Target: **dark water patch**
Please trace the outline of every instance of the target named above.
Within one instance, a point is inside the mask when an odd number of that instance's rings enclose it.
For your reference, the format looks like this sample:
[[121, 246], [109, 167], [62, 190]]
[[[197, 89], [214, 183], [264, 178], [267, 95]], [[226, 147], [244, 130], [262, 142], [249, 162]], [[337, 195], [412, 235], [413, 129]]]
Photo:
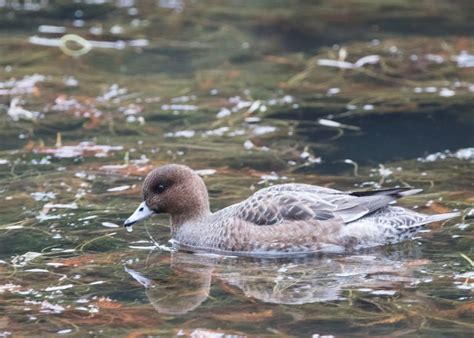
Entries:
[[[300, 127], [300, 133], [317, 144], [317, 153], [322, 155], [326, 162], [328, 171], [334, 169], [334, 165], [340, 168], [347, 168], [346, 164], [336, 162], [346, 159], [350, 159], [364, 165], [374, 165], [385, 162], [415, 159], [432, 153], [447, 150], [456, 150], [461, 148], [470, 147], [474, 144], [474, 138], [471, 126], [463, 122], [458, 115], [452, 112], [447, 111], [433, 114], [420, 114], [414, 113], [361, 116], [346, 118], [338, 122], [360, 127], [362, 131], [345, 131], [344, 135], [330, 142], [330, 147], [325, 147], [322, 139], [327, 136], [328, 130], [321, 131], [321, 127], [313, 126], [305, 127], [303, 123]], [[334, 128], [330, 129], [334, 134]]]

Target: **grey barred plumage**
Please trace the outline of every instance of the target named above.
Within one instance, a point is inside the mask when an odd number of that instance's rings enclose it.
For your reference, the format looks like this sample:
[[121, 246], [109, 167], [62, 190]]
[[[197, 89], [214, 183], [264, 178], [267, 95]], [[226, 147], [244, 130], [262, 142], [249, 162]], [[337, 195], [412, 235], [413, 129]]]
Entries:
[[454, 213], [435, 215], [427, 215], [403, 208], [390, 205], [398, 198], [418, 193], [420, 189], [404, 188], [393, 188], [368, 191], [346, 192], [312, 185], [296, 183], [277, 185], [262, 189], [243, 201], [213, 213], [210, 211], [207, 190], [203, 181], [192, 169], [181, 165], [168, 165], [156, 169], [149, 173], [143, 185], [143, 203], [124, 225], [128, 226], [154, 213], [167, 213], [171, 215], [172, 238], [181, 250], [211, 252], [223, 254], [257, 256], [281, 256], [319, 252], [341, 252], [398, 242], [410, 238], [425, 224], [450, 219], [460, 214]]

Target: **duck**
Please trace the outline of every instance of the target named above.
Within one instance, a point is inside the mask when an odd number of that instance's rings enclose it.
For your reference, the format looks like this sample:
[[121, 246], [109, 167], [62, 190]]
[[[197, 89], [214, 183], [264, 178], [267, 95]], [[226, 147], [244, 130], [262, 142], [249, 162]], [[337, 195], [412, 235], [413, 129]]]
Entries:
[[142, 202], [123, 224], [130, 231], [134, 224], [156, 214], [170, 214], [171, 232], [171, 241], [175, 249], [189, 252], [236, 256], [270, 257], [282, 257], [320, 253], [342, 253], [397, 243], [414, 237], [417, 232], [429, 223], [445, 221], [460, 215], [459, 212], [429, 215], [398, 206], [392, 204], [399, 198], [413, 195], [423, 190], [410, 187], [402, 187], [346, 192], [330, 188], [301, 183], [291, 183], [274, 185], [259, 190], [245, 200], [214, 212], [210, 208], [208, 192], [203, 179], [190, 167], [178, 164], [168, 164], [154, 169], [147, 174], [142, 187]]

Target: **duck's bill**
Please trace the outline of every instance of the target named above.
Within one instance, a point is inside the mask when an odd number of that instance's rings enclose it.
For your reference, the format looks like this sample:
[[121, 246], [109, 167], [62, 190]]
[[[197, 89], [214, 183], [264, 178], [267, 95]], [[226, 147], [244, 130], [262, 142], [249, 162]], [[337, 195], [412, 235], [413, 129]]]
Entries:
[[132, 229], [132, 225], [145, 219], [149, 217], [154, 214], [153, 210], [149, 209], [145, 202], [142, 202], [132, 215], [124, 222], [124, 227], [126, 227], [130, 232]]

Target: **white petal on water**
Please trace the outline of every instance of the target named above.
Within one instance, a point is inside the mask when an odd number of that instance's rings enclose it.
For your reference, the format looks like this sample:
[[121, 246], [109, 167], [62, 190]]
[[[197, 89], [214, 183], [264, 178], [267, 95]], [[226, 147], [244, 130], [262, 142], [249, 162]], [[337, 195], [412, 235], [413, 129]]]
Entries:
[[440, 64], [444, 62], [445, 61], [444, 57], [436, 54], [428, 54], [424, 56], [426, 57], [425, 58], [430, 61]]
[[258, 101], [254, 101], [251, 105], [247, 111], [247, 113], [252, 113], [256, 111], [261, 105], [261, 101], [257, 100]]
[[39, 201], [45, 201], [56, 198], [56, 194], [53, 192], [35, 192], [30, 194], [30, 196], [32, 196], [34, 200]]
[[278, 128], [273, 126], [267, 126], [255, 125], [251, 125], [251, 129], [254, 135], [262, 135], [274, 132], [278, 130]]
[[124, 186], [119, 186], [107, 189], [108, 192], [118, 192], [130, 189], [132, 187], [128, 185], [122, 185]]
[[86, 217], [78, 219], [81, 220], [79, 221], [94, 219], [98, 217], [97, 215], [91, 215], [90, 216], [86, 216]]
[[9, 225], [11, 226], [6, 226], [1, 229], [9, 230], [20, 229], [24, 227], [21, 225]]
[[317, 64], [321, 66], [334, 67], [344, 69], [353, 69], [355, 65], [349, 62], [335, 60], [327, 59], [319, 59], [318, 61], [317, 59]]
[[64, 329], [59, 331], [58, 330], [57, 334], [67, 334], [72, 332], [74, 330], [70, 329]]
[[27, 269], [23, 271], [28, 272], [43, 273], [49, 273], [49, 270], [44, 269], [40, 269], [36, 268], [37, 269]]
[[179, 137], [190, 138], [194, 137], [194, 136], [196, 132], [193, 130], [183, 130], [181, 131], [177, 131], [173, 133], [174, 132], [167, 133], [163, 135], [166, 137]]
[[398, 292], [394, 290], [374, 290], [376, 291], [369, 292], [373, 295], [386, 296], [392, 296], [396, 294]]
[[456, 158], [464, 160], [473, 159], [474, 157], [474, 146], [473, 148], [469, 148], [459, 149], [454, 155]]
[[318, 122], [321, 125], [329, 127], [339, 128], [355, 130], [360, 130], [360, 128], [359, 127], [345, 124], [343, 124], [339, 122], [327, 119], [319, 119]]
[[245, 120], [245, 122], [250, 123], [256, 123], [261, 121], [261, 118], [260, 117], [252, 116], [251, 117], [247, 117], [243, 120]]
[[446, 150], [443, 152], [439, 152], [431, 154], [428, 155], [422, 158], [418, 158], [417, 160], [421, 162], [433, 162], [439, 160], [443, 160], [447, 158], [456, 158], [462, 160], [469, 160], [474, 159], [474, 147], [470, 148], [466, 148], [460, 149], [455, 152], [454, 153], [448, 150]]
[[464, 230], [468, 228], [471, 225], [468, 223], [458, 223], [460, 224], [456, 224], [456, 227], [460, 229], [460, 230]]
[[18, 121], [22, 119], [25, 120], [33, 120], [39, 117], [40, 113], [38, 112], [30, 111], [25, 109], [19, 105], [20, 99], [18, 98], [13, 98], [10, 103], [9, 109], [8, 109], [7, 113], [10, 118], [14, 121]]
[[379, 62], [380, 62], [380, 56], [378, 55], [368, 55], [359, 59], [354, 63], [354, 67], [358, 68], [368, 64], [375, 64]]
[[246, 140], [243, 145], [246, 150], [249, 150], [255, 147], [254, 143], [250, 140]]
[[41, 311], [39, 312], [44, 312], [48, 313], [52, 312], [56, 313], [60, 313], [64, 311], [66, 309], [62, 306], [57, 304], [54, 304], [50, 303], [46, 300], [41, 303]]
[[231, 129], [228, 127], [221, 127], [216, 129], [210, 130], [209, 130], [203, 133], [203, 136], [223, 136]]
[[175, 104], [174, 104], [165, 104], [161, 106], [161, 109], [163, 110], [184, 111], [194, 111], [198, 110], [199, 107], [194, 105]]
[[57, 267], [61, 267], [66, 265], [64, 263], [54, 262], [50, 262], [45, 264], [48, 266]]
[[203, 169], [199, 170], [195, 170], [196, 173], [201, 176], [205, 176], [214, 175], [217, 171], [214, 169]]
[[94, 281], [96, 282], [92, 282], [87, 285], [100, 285], [106, 283], [105, 281]]
[[156, 245], [148, 246], [135, 246], [129, 245], [129, 248], [133, 249], [142, 250], [156, 250], [157, 248], [157, 246]]
[[42, 256], [42, 253], [36, 252], [28, 252], [22, 255], [16, 256], [11, 261], [13, 265], [19, 267], [24, 266], [30, 262], [31, 261], [40, 256]]
[[229, 109], [225, 108], [221, 108], [219, 112], [216, 115], [217, 118], [223, 118], [231, 115], [231, 111]]
[[149, 279], [143, 276], [143, 275], [136, 271], [128, 268], [125, 266], [124, 268], [127, 273], [131, 275], [134, 279], [142, 285], [147, 288], [147, 287], [151, 286], [153, 282]]
[[340, 127], [343, 125], [340, 123], [332, 120], [324, 119], [319, 119], [318, 122], [321, 126], [322, 125], [330, 127]]
[[110, 222], [102, 222], [101, 224], [105, 227], [112, 228], [116, 228], [120, 227], [120, 225]]
[[64, 33], [66, 32], [66, 28], [63, 26], [44, 25], [40, 25], [38, 28], [38, 31], [42, 33], [54, 33], [52, 34]]
[[447, 88], [442, 88], [439, 93], [440, 96], [445, 97], [451, 97], [455, 95], [456, 94], [455, 91]]
[[466, 51], [462, 51], [460, 54], [453, 57], [453, 61], [457, 62], [458, 67], [463, 68], [465, 68], [474, 67], [474, 55], [470, 54]]
[[49, 203], [45, 204], [43, 208], [52, 209], [52, 208], [61, 209], [77, 209], [78, 207], [76, 203], [74, 202], [70, 202], [72, 203], [64, 204], [57, 204]]
[[51, 287], [46, 288], [45, 291], [49, 292], [51, 291], [55, 291], [67, 289], [74, 287], [74, 285], [72, 284], [66, 284], [68, 285], [63, 285]]
[[0, 95], [19, 95], [28, 93], [32, 93], [35, 87], [37, 82], [41, 82], [45, 81], [46, 77], [38, 74], [35, 74], [30, 76], [26, 76], [20, 80], [11, 79], [4, 82], [0, 82]]

